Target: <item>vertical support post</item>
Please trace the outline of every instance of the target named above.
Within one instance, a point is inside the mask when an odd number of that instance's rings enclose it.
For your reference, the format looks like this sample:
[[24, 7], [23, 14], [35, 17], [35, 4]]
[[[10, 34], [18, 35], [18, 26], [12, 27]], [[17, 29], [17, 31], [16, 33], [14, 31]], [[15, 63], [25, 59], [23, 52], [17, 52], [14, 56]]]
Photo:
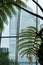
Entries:
[[[36, 17], [36, 28], [38, 29], [38, 17]], [[38, 6], [36, 4], [36, 14], [38, 14]], [[37, 30], [36, 30], [37, 33], [39, 31]], [[36, 0], [37, 2], [38, 4], [38, 0]]]
[[[37, 28], [36, 32], [38, 32], [38, 17], [36, 17], [36, 30]], [[36, 14], [38, 14], [38, 6], [36, 4]], [[36, 65], [38, 65], [37, 61], [37, 57], [36, 60]], [[36, 0], [37, 2], [38, 4], [38, 0]]]
[[16, 50], [15, 61], [18, 62], [18, 53], [17, 46], [19, 42], [19, 35], [20, 23], [20, 10], [18, 10], [18, 14], [17, 25], [17, 29], [16, 34], [18, 37], [16, 39]]

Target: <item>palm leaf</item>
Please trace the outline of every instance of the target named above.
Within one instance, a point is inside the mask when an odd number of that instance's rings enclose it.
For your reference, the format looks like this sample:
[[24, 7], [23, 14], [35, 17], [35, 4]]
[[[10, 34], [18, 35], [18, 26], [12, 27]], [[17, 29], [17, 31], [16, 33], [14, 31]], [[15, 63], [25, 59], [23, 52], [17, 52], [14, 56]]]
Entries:
[[[27, 7], [27, 5], [25, 4], [26, 3], [21, 0], [16, 0], [16, 4], [21, 5], [19, 6]], [[17, 7], [15, 8], [19, 9], [20, 12], [21, 10], [21, 8]]]
[[18, 45], [18, 50], [22, 49], [23, 48], [29, 47], [33, 47], [33, 45], [34, 45], [32, 41], [28, 42], [24, 42]]
[[24, 7], [27, 7], [27, 5], [25, 4], [26, 3], [21, 0], [16, 0], [16, 4], [20, 5]]
[[24, 41], [27, 40], [34, 40], [36, 38], [32, 37], [24, 37], [19, 39], [19, 43]]
[[3, 22], [0, 16], [0, 30], [3, 30], [4, 27]]
[[20, 35], [19, 39], [19, 43], [17, 47], [18, 51], [20, 51], [20, 55], [23, 56], [26, 54], [30, 54], [30, 53], [34, 55], [35, 53], [36, 55], [36, 53], [39, 48], [40, 42], [41, 44], [41, 39], [39, 37], [35, 37], [37, 36], [36, 31], [37, 30], [36, 27], [30, 26], [25, 29], [21, 30], [21, 33], [19, 33], [19, 37]]
[[27, 48], [29, 49], [21, 50], [20, 53], [21, 57], [25, 56], [23, 55], [31, 54], [35, 54], [37, 52], [33, 49], [31, 48]]
[[[2, 20], [3, 21], [5, 22], [3, 23], [7, 23], [7, 16], [3, 10], [1, 8], [0, 10], [0, 16]], [[0, 20], [0, 22], [1, 22], [1, 21]]]
[[[2, 22], [0, 19], [1, 22], [0, 23], [3, 22], [2, 26], [3, 24], [4, 26], [4, 22], [5, 24], [8, 23], [8, 19], [7, 21], [8, 18], [6, 17], [10, 17], [11, 19], [12, 15], [15, 15], [16, 14], [16, 10], [14, 6], [11, 4], [6, 4], [12, 2], [18, 4], [23, 5], [21, 6], [26, 6], [26, 4], [20, 0], [15, 0], [17, 1], [13, 0], [0, 0], [0, 16], [2, 20]], [[1, 29], [4, 27], [3, 25]], [[1, 23], [0, 26], [1, 28]], [[5, 6], [4, 4], [5, 2]], [[1, 11], [2, 11], [2, 12], [1, 13]], [[3, 16], [3, 14], [4, 14], [4, 15]]]
[[11, 12], [13, 15], [16, 14], [16, 11], [14, 6], [10, 4], [10, 6], [8, 3], [7, 7]]

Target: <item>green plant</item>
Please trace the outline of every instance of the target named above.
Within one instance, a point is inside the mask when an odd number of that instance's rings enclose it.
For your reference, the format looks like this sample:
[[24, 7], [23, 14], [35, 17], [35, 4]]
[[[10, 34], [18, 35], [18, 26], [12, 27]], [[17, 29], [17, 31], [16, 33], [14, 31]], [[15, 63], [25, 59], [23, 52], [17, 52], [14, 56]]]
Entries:
[[37, 54], [36, 54], [38, 58], [40, 65], [43, 65], [43, 28], [42, 28], [37, 36], [39, 36], [41, 39], [41, 43], [38, 50], [37, 49]]
[[40, 44], [42, 45], [40, 45], [38, 50], [37, 53], [38, 60], [41, 65], [43, 65], [43, 43]]
[[9, 52], [8, 54], [8, 52], [3, 52], [1, 53], [0, 54], [0, 65], [10, 65], [10, 61], [8, 57]]
[[[0, 0], [0, 37], [2, 36], [2, 32], [4, 29], [4, 24], [8, 24], [8, 18], [12, 18], [12, 15], [16, 15], [16, 11], [17, 13], [16, 9], [20, 10], [21, 9], [17, 7], [15, 8], [16, 7], [12, 4], [11, 4], [12, 2], [18, 4], [18, 5], [22, 5], [22, 6], [26, 7], [26, 4], [21, 0], [15, 0], [17, 1], [13, 0]], [[0, 47], [1, 45], [1, 38], [0, 39]], [[10, 4], [8, 4], [9, 2]], [[10, 2], [11, 2], [11, 3], [10, 3]]]
[[21, 34], [20, 32], [19, 37], [20, 35], [19, 39], [19, 43], [17, 47], [18, 50], [20, 55], [23, 57], [25, 55], [30, 55], [28, 54], [32, 55], [36, 55], [37, 53], [38, 48], [39, 50], [39, 46], [41, 42], [41, 38], [40, 40], [39, 36], [37, 36], [36, 29], [37, 31], [36, 27], [32, 26], [29, 26], [25, 29], [21, 30]]
[[[2, 0], [0, 2], [1, 5], [0, 5], [0, 30], [3, 30], [4, 27], [4, 23], [7, 24], [8, 22], [7, 21], [8, 21], [8, 18], [7, 17], [12, 17], [12, 14], [14, 14], [16, 13], [15, 10], [11, 4], [8, 5], [7, 3], [6, 5], [3, 5], [3, 3], [9, 2], [9, 0]], [[12, 1], [12, 0], [11, 0]], [[13, 1], [14, 1], [14, 0]]]
[[6, 4], [10, 2], [11, 2], [24, 6], [26, 6], [24, 2], [20, 0], [15, 0], [17, 1], [13, 0], [1, 0], [0, 3], [0, 30], [3, 30], [4, 28], [4, 23], [7, 24], [8, 23], [7, 20], [8, 22], [8, 17], [10, 17], [11, 19], [12, 15], [14, 15], [16, 13], [16, 9], [15, 8], [12, 4]]
[[38, 36], [36, 39], [36, 34], [37, 36], [36, 31], [36, 27], [30, 26], [25, 29], [23, 29], [19, 35], [20, 36], [19, 39], [18, 50], [20, 51], [20, 55], [24, 56], [26, 54], [31, 54], [29, 53], [34, 54], [37, 52], [34, 50], [38, 49], [38, 48], [40, 44], [41, 40]]

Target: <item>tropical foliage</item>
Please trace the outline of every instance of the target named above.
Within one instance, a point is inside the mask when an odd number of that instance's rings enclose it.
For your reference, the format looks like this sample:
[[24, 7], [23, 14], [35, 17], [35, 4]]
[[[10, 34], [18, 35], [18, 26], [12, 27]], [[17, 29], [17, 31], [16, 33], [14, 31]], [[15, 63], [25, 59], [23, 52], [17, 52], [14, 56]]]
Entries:
[[9, 65], [10, 63], [10, 61], [8, 57], [8, 52], [4, 52], [0, 53], [0, 65]]
[[4, 23], [7, 24], [8, 22], [8, 17], [10, 17], [11, 19], [12, 15], [16, 14], [16, 10], [14, 6], [11, 4], [5, 4], [11, 2], [24, 6], [26, 6], [24, 2], [20, 0], [15, 0], [17, 1], [13, 0], [0, 0], [0, 30], [3, 30], [4, 28]]
[[43, 28], [42, 28], [39, 33], [39, 35], [41, 39], [41, 43], [38, 50], [37, 51], [37, 55], [40, 65], [43, 65]]
[[38, 54], [37, 53], [38, 48], [39, 50], [39, 46], [41, 42], [41, 38], [40, 40], [39, 36], [37, 36], [36, 29], [37, 31], [36, 27], [30, 26], [29, 26], [25, 29], [21, 30], [21, 34], [20, 32], [19, 37], [20, 35], [19, 39], [19, 43], [17, 48], [19, 52], [19, 54], [23, 57], [25, 55], [30, 55], [28, 54], [34, 55]]
[[42, 45], [40, 45], [38, 50], [37, 53], [38, 60], [41, 65], [43, 65], [43, 40], [41, 44]]

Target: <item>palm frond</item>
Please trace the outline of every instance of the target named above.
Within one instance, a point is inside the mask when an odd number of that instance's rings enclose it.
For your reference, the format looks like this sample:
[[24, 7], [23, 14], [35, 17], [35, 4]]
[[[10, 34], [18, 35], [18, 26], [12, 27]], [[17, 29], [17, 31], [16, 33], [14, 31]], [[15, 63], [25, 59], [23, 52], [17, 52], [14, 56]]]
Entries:
[[30, 41], [31, 42], [22, 42], [22, 43], [18, 45], [18, 50], [20, 50], [20, 49], [28, 47], [28, 48], [33, 47], [34, 43], [33, 45], [34, 42]]
[[10, 10], [13, 15], [16, 15], [16, 11], [14, 6], [10, 4], [11, 5], [7, 4], [9, 5], [6, 5], [9, 10]]
[[18, 4], [24, 7], [27, 7], [27, 5], [25, 4], [26, 3], [21, 0], [16, 0], [16, 4]]
[[[17, 1], [13, 0], [0, 0], [0, 16], [2, 20], [2, 22], [0, 19], [1, 22], [0, 23], [3, 22], [2, 26], [3, 24], [4, 26], [4, 22], [5, 24], [8, 23], [7, 17], [10, 17], [11, 18], [13, 14], [14, 16], [16, 13], [16, 11], [15, 6], [14, 6], [11, 4], [6, 4], [12, 2], [20, 5], [26, 7], [26, 4], [20, 0], [15, 0]], [[4, 27], [3, 25], [1, 29]], [[0, 26], [1, 28], [1, 23]], [[5, 2], [5, 6], [4, 4]], [[2, 11], [2, 12], [1, 13], [1, 11]]]
[[20, 56], [23, 57], [24, 55], [31, 54], [32, 55], [36, 53], [36, 51], [35, 50], [31, 48], [28, 48], [20, 51]]
[[19, 43], [24, 41], [27, 40], [34, 40], [36, 38], [32, 37], [24, 37], [19, 39]]
[[2, 31], [4, 27], [3, 22], [0, 16], [0, 30]]
[[[7, 16], [3, 10], [1, 8], [0, 10], [0, 16], [2, 20], [3, 21], [5, 22], [3, 23], [7, 23]], [[1, 20], [0, 22], [1, 24]]]
[[[35, 54], [36, 55], [38, 49], [41, 42], [41, 39], [38, 37], [36, 37], [37, 33], [36, 35], [36, 29], [37, 31], [36, 27], [30, 26], [25, 29], [23, 29], [19, 35], [20, 36], [21, 36], [20, 38], [19, 36], [19, 43], [17, 47], [18, 51], [20, 51], [20, 55], [23, 56], [26, 54], [33, 54], [34, 55]], [[23, 36], [25, 37], [21, 37]]]
[[[16, 4], [21, 5], [19, 6], [27, 7], [26, 3], [21, 0], [16, 0]], [[20, 12], [21, 10], [21, 8], [17, 7], [16, 7]]]

